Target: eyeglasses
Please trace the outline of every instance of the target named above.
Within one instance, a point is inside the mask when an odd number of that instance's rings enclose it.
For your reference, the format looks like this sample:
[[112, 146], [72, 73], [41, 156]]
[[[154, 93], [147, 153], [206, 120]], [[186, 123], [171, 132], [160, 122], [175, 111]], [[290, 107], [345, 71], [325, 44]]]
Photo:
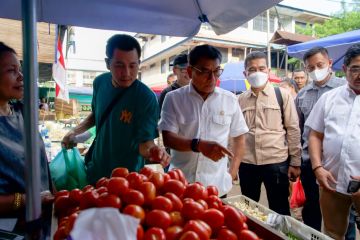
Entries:
[[360, 74], [360, 66], [356, 66], [348, 68], [349, 72], [354, 76], [359, 76]]
[[200, 74], [198, 75], [209, 77], [213, 74], [216, 77], [218, 77], [223, 73], [223, 69], [222, 68], [218, 68], [213, 71], [209, 70], [201, 70], [193, 66], [190, 66], [194, 69]]

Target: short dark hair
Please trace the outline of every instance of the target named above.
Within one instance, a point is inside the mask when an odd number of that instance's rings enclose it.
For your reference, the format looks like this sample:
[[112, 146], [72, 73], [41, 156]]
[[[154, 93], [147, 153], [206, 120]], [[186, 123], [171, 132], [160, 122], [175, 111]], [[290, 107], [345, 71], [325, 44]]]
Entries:
[[304, 72], [305, 74], [305, 70], [300, 68], [295, 69], [293, 70], [294, 74], [296, 72]]
[[172, 73], [167, 76], [167, 80], [172, 77], [176, 76], [176, 74]]
[[111, 59], [113, 57], [113, 53], [115, 49], [117, 49], [125, 51], [131, 51], [134, 49], [136, 49], [139, 59], [141, 55], [141, 49], [140, 45], [137, 40], [133, 37], [129, 35], [125, 34], [117, 34], [108, 39], [106, 47], [106, 54], [107, 58]]
[[267, 55], [263, 52], [258, 51], [254, 51], [250, 53], [246, 56], [244, 63], [244, 68], [246, 69], [250, 61], [254, 60], [255, 59], [265, 59], [266, 61], [267, 66], [268, 64], [267, 59]]
[[305, 64], [305, 61], [316, 54], [321, 53], [323, 55], [328, 57], [329, 56], [328, 51], [326, 48], [319, 46], [315, 46], [317, 47], [314, 47], [310, 49], [306, 52], [305, 53], [303, 57], [303, 61]]
[[15, 54], [15, 55], [17, 54], [15, 50], [12, 48], [8, 46], [2, 42], [0, 42], [0, 57], [3, 53], [10, 52]]
[[351, 64], [352, 59], [356, 58], [356, 57], [360, 56], [360, 44], [355, 44], [350, 47], [349, 47], [344, 56], [344, 60], [343, 63], [345, 66], [349, 66], [350, 62]]
[[199, 60], [200, 59], [202, 58], [213, 59], [211, 60], [215, 59], [219, 60], [221, 63], [222, 57], [222, 56], [219, 50], [211, 45], [206, 44], [204, 45], [197, 46], [190, 51], [189, 56], [189, 63], [194, 66]]

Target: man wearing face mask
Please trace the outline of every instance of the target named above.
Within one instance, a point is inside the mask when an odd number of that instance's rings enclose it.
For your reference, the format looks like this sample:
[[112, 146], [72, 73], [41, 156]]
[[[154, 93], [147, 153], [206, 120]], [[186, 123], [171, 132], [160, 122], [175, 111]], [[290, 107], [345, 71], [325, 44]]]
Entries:
[[302, 135], [302, 156], [301, 179], [306, 197], [306, 201], [302, 211], [302, 215], [304, 223], [321, 232], [321, 219], [322, 219], [319, 202], [319, 190], [314, 173], [313, 173], [310, 159], [308, 151], [308, 140], [310, 129], [304, 125], [313, 107], [320, 97], [326, 92], [345, 84], [346, 80], [337, 78], [331, 69], [332, 61], [329, 57], [327, 49], [322, 47], [315, 47], [305, 52], [303, 59], [307, 73], [312, 81], [299, 92], [295, 101], [296, 106], [299, 118], [299, 124]]
[[261, 52], [251, 52], [245, 59], [245, 69], [244, 74], [251, 86], [251, 88], [239, 96], [239, 103], [250, 131], [246, 135], [246, 150], [245, 155], [239, 169], [240, 186], [242, 194], [256, 201], [259, 201], [261, 189], [261, 184], [264, 183], [270, 208], [279, 214], [290, 215], [290, 210], [288, 198], [289, 194], [289, 179], [294, 182], [300, 174], [301, 156], [300, 131], [298, 124], [298, 119], [294, 102], [292, 97], [289, 92], [282, 90], [281, 93], [283, 101], [283, 120], [280, 106], [277, 100], [275, 90], [268, 80], [270, 71], [267, 65], [267, 55]]

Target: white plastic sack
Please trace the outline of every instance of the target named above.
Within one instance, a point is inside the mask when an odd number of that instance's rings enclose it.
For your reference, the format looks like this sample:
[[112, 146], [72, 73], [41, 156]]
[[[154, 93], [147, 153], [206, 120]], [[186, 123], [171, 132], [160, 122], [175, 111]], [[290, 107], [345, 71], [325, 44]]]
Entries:
[[92, 208], [85, 210], [81, 211], [74, 225], [73, 229], [70, 234], [73, 240], [81, 240], [85, 239], [90, 240], [132, 240], [132, 239], [136, 240], [137, 228], [140, 220], [131, 216], [120, 213], [118, 209], [112, 208]]

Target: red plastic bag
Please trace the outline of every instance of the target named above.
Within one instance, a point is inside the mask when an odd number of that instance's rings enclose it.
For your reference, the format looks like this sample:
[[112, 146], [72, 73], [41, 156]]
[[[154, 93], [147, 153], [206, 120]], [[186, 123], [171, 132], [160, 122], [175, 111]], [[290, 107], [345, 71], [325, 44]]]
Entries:
[[292, 194], [290, 200], [290, 208], [298, 208], [303, 206], [306, 200], [304, 190], [299, 177], [296, 182], [293, 185]]

